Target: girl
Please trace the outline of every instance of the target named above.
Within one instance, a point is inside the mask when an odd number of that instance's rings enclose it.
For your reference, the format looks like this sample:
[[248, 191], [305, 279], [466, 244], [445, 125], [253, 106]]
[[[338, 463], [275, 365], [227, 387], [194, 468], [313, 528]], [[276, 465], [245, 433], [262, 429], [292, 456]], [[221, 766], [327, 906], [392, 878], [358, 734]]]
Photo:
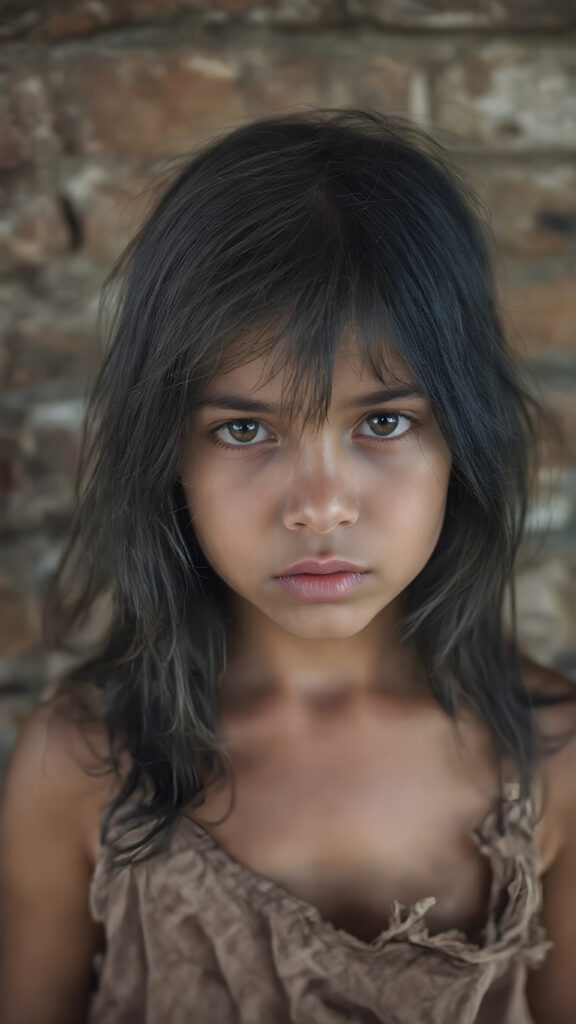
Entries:
[[54, 696], [32, 713], [13, 754], [3, 802], [3, 1024], [417, 1024], [572, 1024], [576, 1017], [576, 749], [571, 681], [522, 659], [503, 614], [531, 484], [537, 413], [506, 351], [494, 302], [486, 240], [471, 197], [440, 145], [405, 120], [371, 112], [322, 110], [254, 122], [223, 136], [185, 163], [134, 241], [123, 263], [124, 289], [110, 349], [94, 387], [86, 423], [73, 531], [45, 608], [48, 639], [76, 656]]

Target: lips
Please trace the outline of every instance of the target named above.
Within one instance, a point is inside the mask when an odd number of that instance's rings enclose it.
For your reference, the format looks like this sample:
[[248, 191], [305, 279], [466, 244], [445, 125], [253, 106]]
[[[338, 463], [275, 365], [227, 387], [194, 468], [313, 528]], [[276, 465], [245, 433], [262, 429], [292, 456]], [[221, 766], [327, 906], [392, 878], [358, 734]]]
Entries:
[[277, 574], [277, 578], [302, 574], [325, 575], [339, 572], [360, 573], [367, 571], [360, 566], [350, 562], [339, 559], [332, 558], [330, 559], [305, 559], [293, 564], [281, 572]]
[[363, 569], [355, 564], [339, 559], [305, 559], [288, 567], [281, 576], [275, 577], [274, 582], [294, 600], [315, 603], [345, 599], [362, 589], [371, 575], [370, 570]]

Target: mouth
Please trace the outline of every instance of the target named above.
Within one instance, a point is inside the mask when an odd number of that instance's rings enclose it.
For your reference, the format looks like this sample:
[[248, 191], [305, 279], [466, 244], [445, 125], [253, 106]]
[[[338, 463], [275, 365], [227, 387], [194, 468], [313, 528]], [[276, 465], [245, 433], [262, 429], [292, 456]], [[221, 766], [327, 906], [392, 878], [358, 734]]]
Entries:
[[332, 575], [340, 573], [351, 574], [361, 574], [368, 571], [363, 567], [356, 564], [341, 559], [333, 558], [318, 559], [316, 558], [308, 558], [300, 561], [291, 565], [275, 576], [278, 579], [296, 575]]
[[284, 590], [297, 599], [310, 602], [332, 600], [344, 597], [359, 589], [370, 575], [369, 570], [361, 570], [355, 568], [333, 571], [327, 570], [311, 572], [293, 571], [274, 578], [276, 583]]

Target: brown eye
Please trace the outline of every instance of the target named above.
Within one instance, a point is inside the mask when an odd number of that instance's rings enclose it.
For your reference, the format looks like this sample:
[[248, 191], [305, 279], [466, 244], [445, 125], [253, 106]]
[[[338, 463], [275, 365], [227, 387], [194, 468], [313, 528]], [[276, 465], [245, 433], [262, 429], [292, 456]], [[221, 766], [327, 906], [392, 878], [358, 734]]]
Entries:
[[242, 442], [253, 440], [258, 430], [258, 424], [253, 421], [232, 421], [224, 426], [233, 439]]
[[[410, 429], [412, 421], [408, 416], [396, 413], [379, 413], [368, 416], [364, 422], [369, 425], [372, 435], [384, 439], [395, 439], [404, 436]], [[402, 425], [402, 421], [406, 422], [408, 426], [401, 430], [397, 429]]]
[[[250, 420], [236, 420], [223, 423], [213, 431], [214, 443], [219, 446], [232, 449], [237, 449], [251, 446], [249, 442], [254, 441], [257, 437], [260, 430], [266, 431], [259, 422]], [[226, 440], [234, 442], [226, 444]]]

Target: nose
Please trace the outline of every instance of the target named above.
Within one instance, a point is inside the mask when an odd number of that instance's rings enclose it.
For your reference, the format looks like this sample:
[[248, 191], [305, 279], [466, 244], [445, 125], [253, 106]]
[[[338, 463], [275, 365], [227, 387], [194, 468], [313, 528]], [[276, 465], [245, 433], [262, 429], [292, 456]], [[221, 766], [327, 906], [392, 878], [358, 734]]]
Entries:
[[293, 466], [286, 476], [283, 505], [283, 521], [286, 528], [293, 530], [307, 529], [318, 534], [328, 533], [338, 527], [348, 527], [355, 524], [359, 515], [359, 498], [357, 485], [348, 463], [342, 458], [326, 443], [307, 441], [294, 456]]

